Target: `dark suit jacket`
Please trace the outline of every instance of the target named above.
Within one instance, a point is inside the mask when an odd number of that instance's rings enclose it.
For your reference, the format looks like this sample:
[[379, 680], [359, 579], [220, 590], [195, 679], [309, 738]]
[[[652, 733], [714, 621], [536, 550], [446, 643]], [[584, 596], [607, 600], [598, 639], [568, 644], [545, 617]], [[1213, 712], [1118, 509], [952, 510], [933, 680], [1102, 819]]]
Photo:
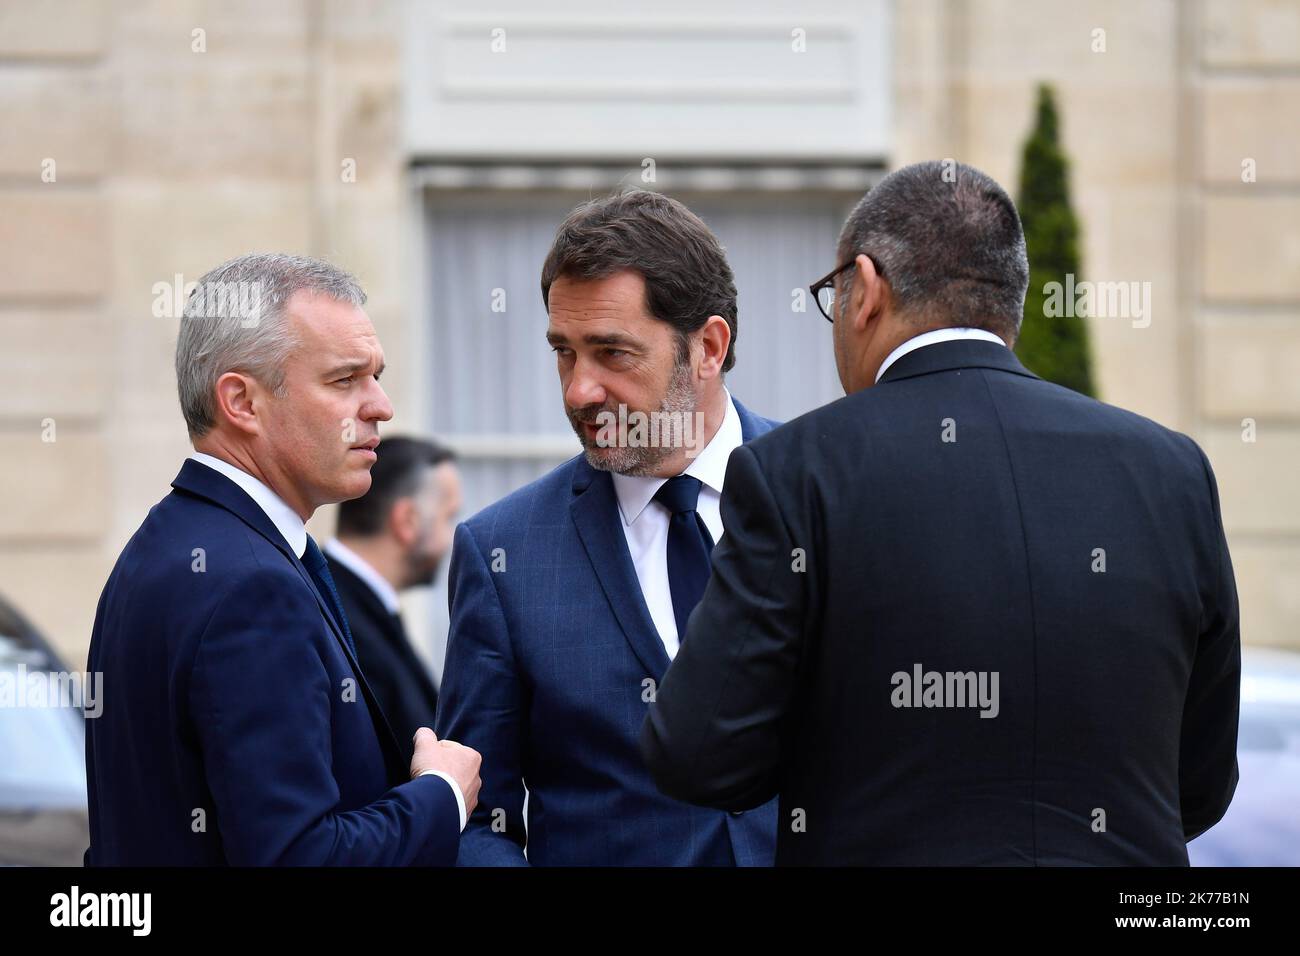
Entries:
[[[1237, 600], [1211, 466], [1193, 441], [1145, 419], [1037, 379], [1000, 344], [960, 341], [925, 346], [897, 360], [878, 385], [801, 417], [733, 453], [722, 504], [728, 533], [713, 553], [713, 576], [642, 731], [643, 751], [658, 785], [677, 798], [730, 810], [752, 807], [781, 794], [778, 864], [1187, 864], [1185, 841], [1218, 821], [1235, 791], [1240, 656]], [[950, 673], [998, 682], [997, 709], [958, 706], [971, 683]], [[929, 677], [907, 688], [917, 667], [944, 675], [941, 694]]]
[[345, 566], [327, 554], [328, 564], [346, 614], [360, 666], [394, 732], [408, 766], [413, 753], [413, 737], [419, 727], [434, 727], [438, 693], [425, 667], [410, 643], [400, 617], [390, 613], [369, 585]]
[[169, 495], [156, 505], [125, 547], [100, 598], [87, 669], [101, 673], [106, 692], [103, 714], [85, 723], [91, 845], [85, 859], [91, 865], [450, 864], [457, 856], [460, 816], [451, 786], [433, 775], [410, 781], [399, 749], [325, 601], [272, 522], [240, 487], [216, 471], [192, 460], [184, 464]]
[[[441, 689], [437, 733], [479, 750], [483, 757], [481, 798], [461, 841], [462, 865], [521, 865], [526, 862], [545, 865], [771, 865], [775, 848], [775, 803], [741, 815], [694, 807], [659, 794], [641, 760], [636, 738], [649, 700], [670, 662], [644, 600], [621, 525], [611, 474], [591, 468], [580, 455], [474, 516], [457, 529], [450, 568], [451, 633]], [[746, 441], [774, 426], [736, 404]], [[522, 820], [526, 785], [528, 794], [528, 829]]]

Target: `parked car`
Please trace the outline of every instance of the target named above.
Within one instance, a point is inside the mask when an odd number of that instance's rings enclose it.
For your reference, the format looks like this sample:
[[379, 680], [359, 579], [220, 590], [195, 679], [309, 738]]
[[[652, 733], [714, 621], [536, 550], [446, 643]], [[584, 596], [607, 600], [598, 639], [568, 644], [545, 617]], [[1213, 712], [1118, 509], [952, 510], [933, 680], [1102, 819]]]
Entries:
[[[37, 705], [18, 706], [20, 692], [30, 701], [34, 698], [33, 682], [44, 682], [46, 675], [71, 673], [37, 630], [0, 596], [0, 679], [16, 697], [0, 703], [0, 865], [81, 865], [89, 841], [84, 750], [84, 717], [78, 701], [56, 697]], [[28, 689], [18, 688], [21, 680]]]
[[1240, 780], [1232, 803], [1221, 822], [1189, 844], [1189, 855], [1193, 866], [1300, 866], [1300, 713], [1300, 653], [1263, 648], [1244, 649], [1238, 751]]

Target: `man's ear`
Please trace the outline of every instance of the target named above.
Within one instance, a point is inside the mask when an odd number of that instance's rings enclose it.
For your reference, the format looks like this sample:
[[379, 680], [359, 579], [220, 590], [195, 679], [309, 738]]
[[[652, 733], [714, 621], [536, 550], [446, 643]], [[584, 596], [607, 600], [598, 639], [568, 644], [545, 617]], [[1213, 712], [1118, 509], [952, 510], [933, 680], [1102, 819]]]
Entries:
[[222, 374], [218, 379], [215, 387], [216, 411], [218, 419], [227, 421], [235, 428], [248, 435], [260, 434], [259, 414], [265, 393], [251, 376], [238, 372], [231, 371]]
[[718, 315], [711, 315], [695, 335], [702, 348], [702, 357], [699, 369], [700, 378], [707, 379], [720, 375], [731, 343], [731, 332], [730, 327], [724, 318]]
[[414, 499], [410, 496], [397, 499], [389, 511], [388, 520], [389, 530], [395, 539], [405, 548], [409, 548], [417, 538], [418, 515]]
[[888, 284], [878, 272], [872, 259], [865, 254], [859, 254], [856, 258], [853, 273], [854, 280], [849, 303], [851, 324], [857, 332], [864, 331], [868, 323], [879, 316], [884, 310], [889, 301], [890, 294]]

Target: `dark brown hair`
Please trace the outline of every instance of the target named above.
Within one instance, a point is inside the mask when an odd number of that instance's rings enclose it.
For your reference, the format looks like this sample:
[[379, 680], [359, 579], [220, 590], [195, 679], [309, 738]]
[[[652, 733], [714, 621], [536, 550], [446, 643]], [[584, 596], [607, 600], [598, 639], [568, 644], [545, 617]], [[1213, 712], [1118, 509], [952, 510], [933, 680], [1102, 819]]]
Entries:
[[685, 354], [685, 336], [701, 328], [712, 314], [721, 316], [728, 324], [732, 337], [721, 371], [732, 369], [737, 335], [737, 294], [734, 277], [721, 245], [703, 221], [678, 201], [650, 190], [631, 190], [584, 203], [573, 210], [559, 227], [542, 269], [541, 288], [544, 302], [549, 307], [549, 289], [560, 275], [583, 280], [602, 279], [624, 269], [634, 270], [644, 278], [647, 310], [652, 316], [672, 326], [679, 338], [679, 355]]

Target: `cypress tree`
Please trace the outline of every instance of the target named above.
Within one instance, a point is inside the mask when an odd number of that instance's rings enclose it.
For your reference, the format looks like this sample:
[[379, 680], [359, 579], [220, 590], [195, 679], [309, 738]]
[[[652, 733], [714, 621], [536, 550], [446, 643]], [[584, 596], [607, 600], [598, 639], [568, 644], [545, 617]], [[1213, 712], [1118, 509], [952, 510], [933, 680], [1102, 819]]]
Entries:
[[1058, 116], [1051, 88], [1039, 85], [1035, 126], [1023, 148], [1018, 204], [1026, 240], [1030, 274], [1020, 335], [1015, 351], [1023, 363], [1038, 376], [1090, 396], [1095, 395], [1091, 366], [1088, 333], [1083, 316], [1045, 314], [1046, 284], [1056, 282], [1065, 285], [1067, 273], [1080, 282], [1079, 224], [1070, 204], [1067, 163], [1058, 138]]

